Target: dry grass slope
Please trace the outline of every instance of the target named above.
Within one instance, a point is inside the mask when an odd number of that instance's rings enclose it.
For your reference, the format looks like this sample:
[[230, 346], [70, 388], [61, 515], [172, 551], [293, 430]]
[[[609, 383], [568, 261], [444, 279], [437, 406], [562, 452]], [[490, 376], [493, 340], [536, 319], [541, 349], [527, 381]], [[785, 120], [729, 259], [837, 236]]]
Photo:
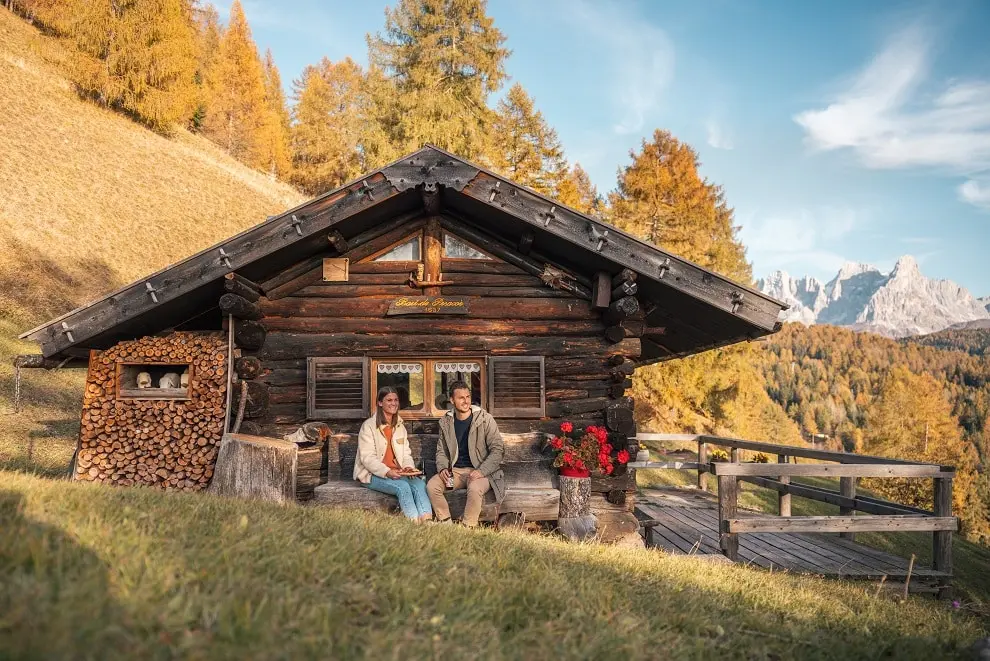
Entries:
[[0, 208], [0, 465], [62, 470], [71, 454], [78, 423], [82, 376], [77, 373], [50, 374], [24, 373], [24, 413], [12, 415], [13, 376], [9, 356], [38, 351], [36, 346], [15, 339], [20, 332], [211, 245], [303, 200], [299, 191], [241, 165], [206, 140], [181, 130], [172, 138], [164, 138], [119, 115], [80, 100], [50, 62], [59, 54], [50, 40], [4, 9], [0, 9]]

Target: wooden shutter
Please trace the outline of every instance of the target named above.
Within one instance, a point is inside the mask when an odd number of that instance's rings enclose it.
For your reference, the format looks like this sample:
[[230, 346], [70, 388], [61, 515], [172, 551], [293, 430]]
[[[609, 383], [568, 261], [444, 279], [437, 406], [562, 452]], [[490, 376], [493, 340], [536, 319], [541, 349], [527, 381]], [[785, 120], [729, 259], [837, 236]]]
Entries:
[[367, 359], [360, 357], [335, 357], [331, 358], [309, 358], [307, 362], [307, 415], [308, 419], [361, 418], [368, 416], [368, 368]]
[[490, 411], [493, 416], [527, 418], [539, 418], [545, 415], [544, 360], [542, 356], [518, 356], [516, 357], [490, 357], [488, 372]]

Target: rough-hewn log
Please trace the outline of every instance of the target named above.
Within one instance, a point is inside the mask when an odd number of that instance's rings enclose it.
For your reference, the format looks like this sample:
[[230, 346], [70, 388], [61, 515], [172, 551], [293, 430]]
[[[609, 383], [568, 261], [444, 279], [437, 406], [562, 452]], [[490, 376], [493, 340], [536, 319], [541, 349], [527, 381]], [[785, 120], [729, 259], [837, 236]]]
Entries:
[[606, 323], [610, 325], [615, 325], [622, 321], [631, 317], [640, 311], [639, 301], [634, 297], [629, 296], [613, 301], [609, 306], [608, 310], [604, 313], [603, 317]]
[[[247, 385], [247, 396], [244, 417], [249, 419], [262, 417], [266, 415], [270, 404], [270, 393], [268, 385], [262, 381], [253, 380], [241, 382]], [[231, 406], [236, 409], [240, 407], [241, 392], [242, 388], [234, 388], [232, 392], [232, 401]]]
[[625, 398], [618, 400], [609, 402], [606, 409], [606, 426], [609, 430], [621, 433], [628, 436], [632, 435], [635, 428], [635, 424], [631, 402], [631, 398]]
[[532, 249], [535, 239], [534, 231], [528, 230], [523, 232], [519, 239], [517, 248], [519, 253], [523, 255], [529, 255]]
[[263, 369], [261, 362], [257, 357], [251, 356], [243, 356], [236, 359], [234, 365], [235, 373], [241, 380], [249, 380], [254, 379], [261, 375]]
[[263, 321], [268, 331], [285, 331], [301, 333], [353, 333], [434, 335], [439, 334], [472, 334], [487, 335], [510, 334], [533, 336], [547, 335], [554, 336], [595, 336], [603, 333], [604, 327], [598, 321], [572, 321], [565, 324], [532, 320], [519, 320], [475, 319], [459, 317], [420, 318], [403, 316], [380, 319], [370, 318], [296, 317], [268, 317]]
[[434, 187], [430, 189], [424, 187], [420, 190], [420, 194], [425, 215], [433, 216], [439, 214], [442, 206], [441, 196], [438, 188]]
[[250, 320], [255, 321], [262, 318], [262, 314], [258, 306], [239, 295], [229, 292], [222, 295], [219, 301], [219, 305], [221, 312], [242, 320]]
[[209, 488], [209, 492], [222, 496], [231, 496], [277, 502], [290, 502], [295, 501], [297, 457], [297, 444], [281, 440], [237, 434], [225, 434], [221, 445], [213, 478]]
[[14, 367], [23, 368], [34, 368], [51, 370], [62, 367], [66, 362], [47, 358], [40, 354], [30, 354], [28, 355], [21, 355], [15, 356], [12, 362]]
[[628, 268], [623, 268], [620, 272], [613, 277], [612, 282], [613, 287], [617, 287], [624, 283], [632, 283], [636, 281], [638, 273]]
[[515, 275], [523, 275], [529, 273], [515, 265], [503, 262], [491, 260], [482, 260], [458, 258], [445, 258], [441, 259], [441, 268], [444, 273], [477, 273], [492, 274]]
[[248, 350], [259, 350], [264, 346], [267, 335], [266, 329], [258, 322], [248, 320], [235, 322], [234, 335], [236, 346]]
[[328, 242], [338, 254], [343, 254], [349, 251], [350, 247], [351, 247], [345, 237], [337, 230], [331, 230], [327, 236]]
[[591, 478], [578, 478], [559, 476], [560, 508], [557, 529], [560, 534], [572, 541], [583, 541], [593, 537], [596, 531], [596, 520], [591, 511]]
[[547, 356], [574, 353], [621, 352], [631, 356], [638, 356], [641, 349], [639, 338], [629, 338], [617, 344], [609, 344], [601, 337], [486, 336], [474, 335], [370, 335], [345, 333], [331, 334], [273, 333], [257, 356], [264, 361], [273, 360], [300, 359], [312, 356], [352, 356], [371, 351], [418, 352], [490, 352], [496, 355], [513, 355], [534, 354]]
[[549, 417], [563, 417], [575, 414], [580, 414], [604, 410], [612, 400], [606, 397], [575, 400], [568, 400], [556, 402], [547, 402], [546, 407], [546, 412]]
[[613, 299], [617, 299], [630, 296], [635, 296], [638, 291], [638, 287], [637, 283], [624, 281], [612, 290], [611, 295]]
[[261, 297], [260, 287], [255, 283], [235, 273], [229, 273], [224, 276], [224, 287], [225, 291], [238, 295], [251, 302], [255, 302]]
[[627, 337], [638, 337], [642, 336], [645, 326], [645, 322], [641, 320], [625, 319], [616, 324], [605, 329], [605, 337], [612, 342], [618, 342]]
[[[573, 299], [528, 299], [524, 300], [502, 299], [467, 298], [468, 316], [472, 318], [500, 319], [561, 320], [598, 320], [599, 316], [587, 302]], [[350, 299], [293, 298], [273, 301], [260, 300], [261, 309], [266, 317], [328, 317], [384, 317], [392, 301], [384, 298]]]

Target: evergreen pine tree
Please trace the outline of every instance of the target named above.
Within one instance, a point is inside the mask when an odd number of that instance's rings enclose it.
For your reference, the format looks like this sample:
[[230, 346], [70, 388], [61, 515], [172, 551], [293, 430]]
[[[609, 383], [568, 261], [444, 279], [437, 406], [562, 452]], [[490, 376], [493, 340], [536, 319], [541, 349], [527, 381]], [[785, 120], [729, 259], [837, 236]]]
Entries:
[[280, 75], [269, 48], [265, 54], [264, 62], [265, 86], [265, 95], [268, 114], [266, 131], [268, 140], [268, 157], [270, 162], [269, 171], [273, 176], [284, 178], [288, 176], [290, 167], [290, 151], [289, 147], [290, 133], [290, 117], [284, 93], [282, 88]]
[[493, 139], [491, 154], [491, 165], [494, 170], [517, 182], [545, 195], [555, 195], [568, 173], [567, 163], [556, 132], [545, 120], [541, 112], [535, 110], [533, 100], [517, 82], [509, 90], [505, 98], [498, 103], [490, 129]]
[[208, 88], [209, 96], [202, 130], [205, 135], [243, 162], [260, 170], [269, 170], [271, 166], [269, 133], [270, 115], [266, 101], [264, 70], [239, 0], [234, 0], [231, 6], [229, 23], [223, 33], [215, 61], [209, 72]]
[[385, 33], [368, 37], [369, 57], [372, 73], [370, 90], [379, 127], [371, 132], [370, 153], [373, 161], [416, 149], [429, 142], [469, 159], [484, 161], [490, 147], [489, 123], [492, 112], [487, 104], [488, 95], [499, 89], [506, 76], [503, 65], [510, 51], [502, 47], [505, 38], [487, 14], [485, 0], [400, 0], [395, 9], [386, 9]]
[[365, 127], [365, 104], [363, 94], [363, 76], [361, 68], [349, 58], [335, 64], [325, 57], [319, 65], [306, 67], [300, 79], [294, 82], [294, 119], [291, 136], [293, 165], [291, 181], [309, 194], [316, 195], [332, 189], [359, 175], [364, 168], [359, 147]]
[[186, 120], [192, 112], [195, 96], [195, 47], [191, 0], [133, 0], [123, 3], [106, 0], [64, 0], [58, 3], [37, 3], [31, 7], [40, 20], [56, 33], [67, 47], [65, 62], [67, 74], [82, 94], [105, 106], [126, 111], [157, 131], [169, 131], [175, 123]]

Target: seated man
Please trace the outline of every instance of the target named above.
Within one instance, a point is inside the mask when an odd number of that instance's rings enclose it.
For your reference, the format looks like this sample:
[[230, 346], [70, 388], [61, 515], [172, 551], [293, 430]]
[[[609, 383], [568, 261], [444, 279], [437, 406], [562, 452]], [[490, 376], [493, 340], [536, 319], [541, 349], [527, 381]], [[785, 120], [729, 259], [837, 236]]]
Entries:
[[448, 479], [452, 477], [453, 489], [467, 488], [467, 497], [462, 523], [472, 528], [477, 525], [484, 497], [490, 488], [494, 491], [496, 502], [501, 502], [506, 491], [504, 475], [501, 465], [503, 454], [503, 441], [495, 419], [478, 406], [472, 405], [470, 388], [465, 381], [455, 381], [449, 387], [449, 396], [453, 409], [446, 412], [439, 421], [439, 437], [436, 454], [437, 474], [427, 483], [427, 491], [438, 522], [450, 522], [450, 514], [444, 491], [448, 487]]

